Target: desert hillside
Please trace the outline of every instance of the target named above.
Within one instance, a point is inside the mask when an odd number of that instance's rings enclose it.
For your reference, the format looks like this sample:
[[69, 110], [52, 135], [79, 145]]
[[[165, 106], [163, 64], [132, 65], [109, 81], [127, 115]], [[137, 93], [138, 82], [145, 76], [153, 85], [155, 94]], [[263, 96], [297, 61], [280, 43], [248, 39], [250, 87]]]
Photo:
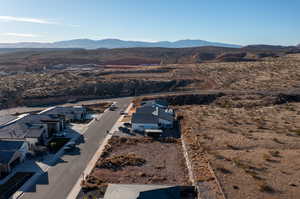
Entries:
[[300, 49], [294, 47], [266, 46], [261, 45], [257, 46], [249, 46], [242, 48], [208, 47], [180, 48], [132, 48], [110, 49], [85, 50], [83, 49], [25, 49], [17, 52], [0, 54], [0, 70], [6, 72], [20, 72], [25, 71], [29, 72], [36, 71], [44, 71], [58, 65], [64, 65], [68, 66], [73, 65], [81, 65], [88, 64], [105, 66], [103, 65], [145, 65], [160, 64], [164, 65], [169, 64], [191, 64], [207, 62], [228, 62], [251, 61], [260, 60], [265, 57], [275, 57], [282, 56], [287, 54], [300, 52]]
[[0, 81], [1, 108], [19, 105], [34, 105], [82, 99], [103, 97], [132, 96], [145, 93], [185, 90], [211, 90], [268, 91], [289, 91], [299, 89], [300, 73], [300, 54], [288, 54], [280, 57], [270, 57], [262, 58], [258, 61], [246, 62], [212, 62], [193, 64], [169, 64], [152, 66], [146, 65], [137, 66], [121, 65], [91, 65], [59, 65], [62, 67], [48, 69], [44, 71], [22, 72], [15, 72], [1, 76]]

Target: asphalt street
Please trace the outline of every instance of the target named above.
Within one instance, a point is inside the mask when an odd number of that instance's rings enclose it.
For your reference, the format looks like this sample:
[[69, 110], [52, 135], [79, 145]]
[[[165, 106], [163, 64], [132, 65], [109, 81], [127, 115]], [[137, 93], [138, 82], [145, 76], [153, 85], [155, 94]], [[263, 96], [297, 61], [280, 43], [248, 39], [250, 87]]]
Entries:
[[[58, 163], [49, 169], [47, 173], [40, 177], [36, 184], [27, 192], [23, 194], [22, 199], [65, 199], [79, 178], [84, 174], [82, 173], [104, 139], [106, 135], [106, 131], [111, 129], [120, 116], [120, 109], [114, 111], [109, 111], [105, 112], [99, 120], [92, 123], [84, 134], [84, 142], [77, 146], [79, 149], [77, 154], [66, 154], [62, 156]], [[114, 100], [117, 102], [117, 106], [123, 110], [130, 104], [131, 98], [122, 98]]]

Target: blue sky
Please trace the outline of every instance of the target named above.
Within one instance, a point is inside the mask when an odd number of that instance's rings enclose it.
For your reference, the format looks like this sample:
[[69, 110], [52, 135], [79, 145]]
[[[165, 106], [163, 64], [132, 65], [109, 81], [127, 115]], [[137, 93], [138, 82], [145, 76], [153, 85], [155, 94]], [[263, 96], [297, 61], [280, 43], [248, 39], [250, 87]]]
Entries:
[[157, 41], [166, 40], [173, 41], [183, 39], [196, 39], [245, 45], [250, 44], [270, 44], [293, 45], [300, 43], [300, 0], [0, 0], [0, 42], [21, 42], [38, 41], [47, 42], [83, 38], [97, 39], [110, 38], [117, 38], [127, 40]]

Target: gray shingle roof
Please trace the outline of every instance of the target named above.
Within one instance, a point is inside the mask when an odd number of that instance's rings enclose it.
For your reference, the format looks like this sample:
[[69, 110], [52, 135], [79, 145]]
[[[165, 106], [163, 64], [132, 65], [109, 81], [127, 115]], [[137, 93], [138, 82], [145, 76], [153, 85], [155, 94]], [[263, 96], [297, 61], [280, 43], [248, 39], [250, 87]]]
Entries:
[[10, 139], [10, 138], [14, 139], [19, 138], [19, 139], [24, 138], [27, 132], [28, 128], [25, 123], [15, 123], [11, 124], [2, 128], [0, 128], [0, 138]]
[[158, 109], [158, 117], [161, 119], [169, 121], [173, 121], [174, 120], [174, 116], [170, 113], [164, 112], [167, 110], [162, 109]]
[[152, 114], [155, 110], [156, 112], [156, 108], [155, 107], [147, 106], [143, 106], [145, 107], [141, 107], [136, 109], [136, 113], [142, 113], [146, 114], [147, 113]]
[[19, 149], [24, 143], [23, 141], [12, 141], [0, 140], [0, 151], [13, 151], [11, 150], [15, 151]]
[[73, 114], [78, 111], [85, 111], [85, 108], [83, 107], [78, 106], [72, 107], [66, 107], [56, 106], [58, 107], [54, 107], [50, 108], [47, 110], [42, 111], [42, 114]]
[[29, 129], [29, 130], [25, 137], [28, 138], [37, 138], [41, 137], [44, 132], [42, 128], [33, 128]]
[[20, 149], [24, 143], [23, 141], [9, 141], [1, 140], [0, 143], [0, 163], [3, 164], [8, 164], [11, 160], [16, 152], [16, 151]]
[[[0, 138], [5, 139], [21, 139], [27, 137], [39, 137], [42, 133], [42, 126], [43, 120], [47, 120], [58, 121], [57, 119], [53, 119], [49, 116], [45, 115], [29, 115], [23, 118], [22, 118], [15, 122], [5, 126], [1, 127], [0, 128]], [[39, 124], [41, 125], [39, 127], [38, 123]], [[34, 127], [32, 126], [35, 125]]]
[[19, 122], [28, 123], [41, 123], [43, 121], [52, 121], [57, 122], [61, 120], [57, 117], [53, 115], [39, 114], [33, 114], [31, 115], [30, 115], [21, 119]]
[[16, 152], [17, 151], [0, 151], [0, 163], [3, 164], [8, 164], [11, 160]]
[[158, 122], [158, 117], [154, 115], [150, 114], [138, 113], [134, 113], [132, 116], [132, 123], [137, 123], [152, 124], [157, 124]]
[[[174, 119], [174, 117], [172, 113], [170, 113], [166, 112], [166, 109], [155, 107], [151, 107], [147, 106], [145, 107], [141, 107], [136, 110], [136, 113], [141, 114], [149, 114], [149, 115], [151, 114], [158, 115], [158, 118], [169, 121], [173, 121]], [[158, 113], [156, 112], [157, 110], [158, 112]]]
[[7, 123], [16, 119], [18, 118], [16, 116], [8, 115], [2, 115], [4, 116], [0, 116], [0, 126], [1, 126]]

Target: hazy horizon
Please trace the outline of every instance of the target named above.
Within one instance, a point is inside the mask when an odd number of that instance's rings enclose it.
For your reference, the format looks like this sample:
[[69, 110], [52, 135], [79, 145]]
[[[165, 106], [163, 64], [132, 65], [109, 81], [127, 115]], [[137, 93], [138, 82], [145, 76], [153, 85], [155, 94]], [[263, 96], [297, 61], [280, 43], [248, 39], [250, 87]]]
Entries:
[[228, 44], [244, 46], [251, 45], [270, 45], [289, 46], [295, 46], [300, 44], [300, 42], [293, 45], [285, 45], [277, 44], [259, 43], [253, 43], [245, 45], [231, 42], [215, 41], [211, 41], [203, 39], [189, 39], [189, 38], [174, 40], [164, 40], [160, 41], [142, 40], [129, 40], [117, 38], [102, 38], [98, 39], [82, 38], [72, 38], [64, 40], [46, 41], [25, 41], [17, 42], [19, 41], [12, 42], [0, 42], [1, 44], [5, 44], [5, 43], [9, 44], [24, 43], [53, 43], [66, 41], [79, 40], [90, 40], [94, 41], [105, 40], [118, 40], [132, 42], [147, 42], [151, 43], [162, 42], [175, 42], [185, 40], [201, 40], [209, 42], [221, 43]]

